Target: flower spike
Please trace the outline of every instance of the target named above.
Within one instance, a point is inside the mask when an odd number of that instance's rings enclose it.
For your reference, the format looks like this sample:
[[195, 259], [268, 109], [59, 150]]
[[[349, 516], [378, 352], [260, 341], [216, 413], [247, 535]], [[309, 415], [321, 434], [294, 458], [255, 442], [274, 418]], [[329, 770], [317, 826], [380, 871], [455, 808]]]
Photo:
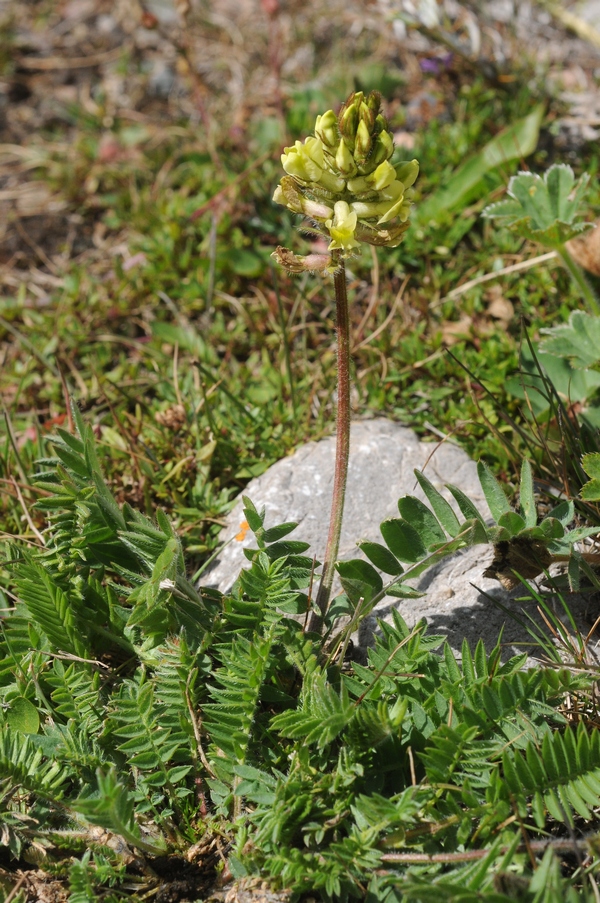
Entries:
[[[274, 201], [307, 218], [304, 228], [322, 235], [329, 241], [329, 250], [344, 259], [352, 255], [362, 242], [395, 248], [400, 242], [407, 228], [413, 192], [412, 187], [418, 175], [419, 166], [416, 160], [401, 162], [394, 165], [390, 162], [394, 149], [394, 143], [385, 118], [381, 112], [381, 98], [378, 92], [357, 92], [350, 95], [337, 116], [331, 109], [317, 117], [313, 135], [284, 149], [281, 159], [285, 174], [272, 197]], [[279, 263], [291, 272], [319, 269], [330, 270], [330, 266], [301, 265], [297, 256], [278, 248], [274, 256]]]

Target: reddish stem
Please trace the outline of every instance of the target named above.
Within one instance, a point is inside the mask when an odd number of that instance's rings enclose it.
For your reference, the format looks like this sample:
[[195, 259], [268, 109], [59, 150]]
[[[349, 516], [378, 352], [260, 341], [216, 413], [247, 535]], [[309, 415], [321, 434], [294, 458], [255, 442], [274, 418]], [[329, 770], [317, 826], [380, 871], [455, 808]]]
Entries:
[[345, 267], [344, 262], [337, 251], [339, 266], [334, 275], [336, 302], [338, 390], [337, 405], [335, 469], [329, 531], [325, 553], [322, 577], [315, 603], [321, 613], [313, 612], [309, 624], [309, 631], [321, 632], [323, 619], [328, 610], [340, 540], [348, 467], [350, 440], [350, 345], [348, 308]]

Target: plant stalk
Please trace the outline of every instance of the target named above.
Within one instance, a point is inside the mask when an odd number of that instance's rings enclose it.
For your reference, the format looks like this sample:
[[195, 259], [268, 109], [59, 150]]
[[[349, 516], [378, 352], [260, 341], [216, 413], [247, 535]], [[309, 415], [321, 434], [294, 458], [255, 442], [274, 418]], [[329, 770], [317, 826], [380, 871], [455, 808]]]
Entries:
[[557, 247], [557, 252], [562, 261], [577, 285], [588, 307], [589, 312], [597, 316], [600, 315], [600, 305], [596, 296], [583, 271], [579, 266], [572, 258], [565, 246]]
[[334, 275], [334, 282], [336, 301], [338, 392], [337, 401], [335, 471], [328, 538], [325, 552], [322, 577], [317, 594], [316, 603], [320, 613], [313, 612], [307, 629], [312, 632], [321, 632], [324, 618], [328, 610], [340, 540], [347, 478], [350, 440], [350, 346], [349, 321], [345, 266], [338, 250], [337, 255], [338, 266]]

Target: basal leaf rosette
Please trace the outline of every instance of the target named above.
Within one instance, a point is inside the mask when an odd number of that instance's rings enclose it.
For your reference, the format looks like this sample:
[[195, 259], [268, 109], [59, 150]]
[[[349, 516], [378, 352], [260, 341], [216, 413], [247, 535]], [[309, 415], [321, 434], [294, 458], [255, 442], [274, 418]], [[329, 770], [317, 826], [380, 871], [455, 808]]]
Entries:
[[409, 225], [408, 219], [413, 195], [412, 186], [418, 176], [419, 166], [416, 160], [393, 164], [389, 161], [394, 151], [394, 143], [385, 118], [380, 112], [381, 98], [377, 91], [365, 96], [361, 91], [349, 96], [338, 116], [331, 110], [316, 118], [314, 135], [285, 148], [281, 158], [285, 173], [274, 193], [273, 200], [306, 218], [303, 229], [328, 238], [330, 255], [299, 257], [285, 248], [278, 248], [274, 255], [278, 262], [291, 272], [335, 268], [334, 259], [350, 257], [361, 242], [389, 247], [398, 246]]

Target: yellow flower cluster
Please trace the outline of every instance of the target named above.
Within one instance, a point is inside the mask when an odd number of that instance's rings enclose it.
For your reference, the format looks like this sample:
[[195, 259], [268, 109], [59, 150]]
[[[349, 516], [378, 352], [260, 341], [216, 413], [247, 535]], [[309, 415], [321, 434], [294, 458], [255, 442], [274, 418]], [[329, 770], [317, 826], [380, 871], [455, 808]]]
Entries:
[[314, 136], [285, 149], [281, 159], [286, 174], [275, 191], [273, 200], [295, 212], [303, 214], [312, 221], [312, 230], [324, 235], [330, 240], [329, 251], [338, 250], [346, 258], [361, 242], [392, 247], [399, 244], [408, 226], [408, 219], [413, 193], [412, 186], [418, 175], [419, 166], [416, 160], [391, 165], [390, 160], [394, 150], [393, 137], [387, 129], [387, 122], [380, 112], [380, 95], [374, 91], [366, 97], [361, 91], [351, 95], [337, 117], [331, 110], [317, 117]]

